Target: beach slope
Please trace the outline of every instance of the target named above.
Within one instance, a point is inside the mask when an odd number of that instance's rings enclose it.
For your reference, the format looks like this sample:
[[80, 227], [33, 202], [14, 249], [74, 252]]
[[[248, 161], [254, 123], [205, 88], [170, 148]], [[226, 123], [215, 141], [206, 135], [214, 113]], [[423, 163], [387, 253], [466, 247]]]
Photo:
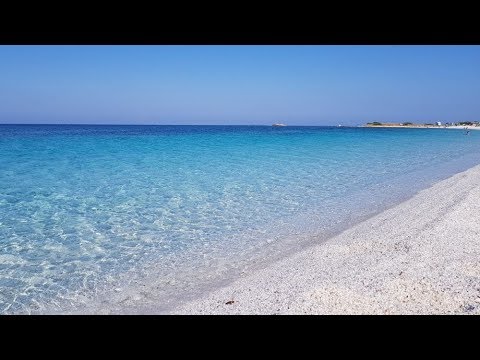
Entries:
[[181, 314], [480, 314], [480, 166], [476, 166], [423, 190], [410, 199], [371, 218], [347, 230], [324, 243], [313, 246], [237, 280], [226, 287], [214, 291], [197, 300], [183, 305], [171, 312]]

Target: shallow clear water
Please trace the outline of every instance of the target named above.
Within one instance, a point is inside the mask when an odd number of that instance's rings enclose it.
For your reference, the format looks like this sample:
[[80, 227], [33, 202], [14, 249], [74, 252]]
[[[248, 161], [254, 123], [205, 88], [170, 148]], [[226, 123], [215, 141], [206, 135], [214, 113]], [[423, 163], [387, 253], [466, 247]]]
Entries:
[[435, 182], [480, 162], [480, 132], [473, 131], [467, 137], [462, 130], [341, 128], [325, 127], [199, 126], [68, 126], [0, 125], [0, 313], [25, 313], [43, 311], [53, 306], [57, 309], [75, 308], [100, 298], [110, 289], [127, 285], [132, 277], [138, 283], [154, 277], [156, 281], [155, 291], [164, 291], [167, 297], [186, 288], [195, 288], [196, 281], [205, 281], [233, 268], [239, 269], [254, 258], [268, 258], [269, 252], [301, 246], [306, 239], [320, 241], [335, 231], [405, 198]]

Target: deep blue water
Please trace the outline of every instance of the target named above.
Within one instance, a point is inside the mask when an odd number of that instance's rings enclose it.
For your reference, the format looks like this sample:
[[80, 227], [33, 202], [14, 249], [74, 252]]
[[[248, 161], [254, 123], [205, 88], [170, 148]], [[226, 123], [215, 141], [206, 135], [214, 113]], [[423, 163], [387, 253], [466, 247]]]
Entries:
[[231, 268], [240, 268], [260, 254], [267, 259], [270, 250], [303, 245], [299, 239], [323, 239], [334, 231], [397, 202], [441, 179], [480, 163], [480, 132], [472, 131], [468, 137], [460, 130], [426, 129], [389, 129], [317, 127], [207, 126], [98, 126], [0, 125], [0, 313], [42, 312], [49, 307], [75, 306], [98, 298], [102, 292], [128, 282], [129, 274], [135, 274], [137, 281], [154, 276], [171, 283], [195, 285], [195, 280], [213, 277]]

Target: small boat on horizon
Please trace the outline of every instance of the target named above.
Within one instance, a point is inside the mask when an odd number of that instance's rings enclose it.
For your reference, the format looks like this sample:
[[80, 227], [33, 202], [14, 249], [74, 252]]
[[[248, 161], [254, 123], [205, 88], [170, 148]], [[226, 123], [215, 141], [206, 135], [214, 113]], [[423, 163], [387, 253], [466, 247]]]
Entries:
[[281, 123], [280, 123], [276, 123], [271, 125], [274, 127], [283, 127], [288, 125]]

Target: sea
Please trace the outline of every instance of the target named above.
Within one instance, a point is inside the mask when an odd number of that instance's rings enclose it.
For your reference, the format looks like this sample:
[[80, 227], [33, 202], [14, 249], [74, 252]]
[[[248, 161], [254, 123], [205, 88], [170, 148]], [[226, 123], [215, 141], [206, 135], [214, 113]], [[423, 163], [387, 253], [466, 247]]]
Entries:
[[322, 242], [357, 223], [405, 200], [432, 184], [480, 163], [480, 131], [429, 129], [345, 127], [189, 126], [0, 125], [0, 314], [91, 313], [162, 313], [291, 253]]

